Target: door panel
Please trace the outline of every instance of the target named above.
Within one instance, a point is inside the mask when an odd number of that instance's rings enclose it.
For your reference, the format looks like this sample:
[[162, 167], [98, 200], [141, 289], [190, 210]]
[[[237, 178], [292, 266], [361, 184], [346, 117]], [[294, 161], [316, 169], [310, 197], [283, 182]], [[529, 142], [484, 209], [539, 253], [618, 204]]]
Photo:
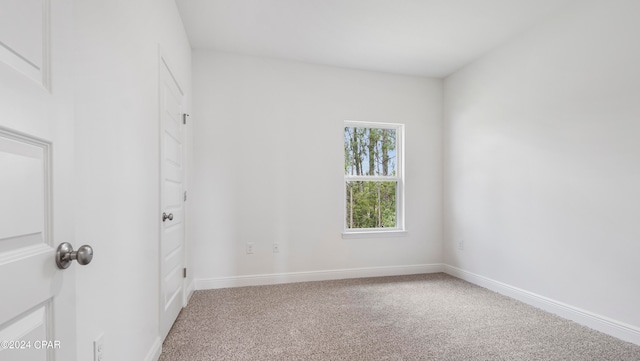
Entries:
[[50, 144], [31, 137], [0, 129], [0, 168], [2, 172], [0, 179], [0, 217], [3, 221], [0, 231], [0, 284], [3, 290], [0, 312], [0, 342], [10, 342], [0, 346], [0, 360], [53, 360], [54, 349], [42, 344], [43, 340], [55, 341], [53, 327], [51, 320], [51, 305], [55, 296], [55, 276], [57, 272], [54, 261], [54, 253], [50, 231], [52, 217], [49, 196], [51, 192], [51, 183]]
[[182, 307], [183, 280], [184, 256], [184, 162], [183, 158], [184, 140], [182, 117], [182, 108], [183, 94], [163, 58], [161, 62], [160, 76], [161, 170], [161, 213], [171, 214], [173, 218], [162, 221], [161, 232], [161, 293], [160, 324], [162, 338], [166, 337]]
[[50, 319], [51, 311], [50, 303], [46, 303], [26, 312], [18, 318], [6, 325], [0, 332], [0, 340], [10, 340], [11, 343], [4, 346], [0, 354], [3, 359], [15, 361], [48, 360], [53, 359], [53, 350], [57, 347], [62, 347], [60, 342], [51, 341], [51, 323]]
[[0, 180], [0, 189], [12, 191], [0, 192], [0, 217], [3, 221], [4, 227], [0, 228], [0, 250], [8, 251], [32, 243], [42, 243], [44, 235], [45, 197], [44, 193], [47, 176], [43, 174], [44, 167], [45, 149], [49, 148], [23, 142], [10, 138], [8, 133], [0, 134], [0, 168], [4, 173]]
[[75, 298], [75, 266], [65, 271], [57, 269], [55, 261], [55, 246], [63, 241], [74, 242], [73, 208], [73, 67], [70, 63], [72, 31], [68, 25], [73, 22], [70, 0], [57, 0], [52, 4], [47, 0], [2, 0], [0, 15], [0, 136], [0, 343], [0, 361], [76, 361]]
[[[174, 138], [172, 134], [180, 134], [180, 132], [174, 129], [170, 129], [165, 137], [165, 145], [164, 143], [165, 151], [165, 159], [169, 164], [173, 170], [180, 170], [181, 166], [182, 152], [182, 145], [180, 140]], [[172, 180], [176, 180], [175, 178]]]
[[165, 222], [165, 229], [179, 224], [181, 220], [178, 216], [178, 212], [181, 212], [182, 208], [183, 199], [183, 186], [182, 182], [179, 182], [172, 179], [165, 178], [165, 190], [164, 188], [165, 194], [164, 204], [166, 210], [170, 210], [176, 217], [172, 222]]
[[48, 62], [49, 30], [50, 5], [49, 0], [2, 0], [2, 9], [0, 13], [0, 61], [13, 67], [27, 76], [46, 86]]

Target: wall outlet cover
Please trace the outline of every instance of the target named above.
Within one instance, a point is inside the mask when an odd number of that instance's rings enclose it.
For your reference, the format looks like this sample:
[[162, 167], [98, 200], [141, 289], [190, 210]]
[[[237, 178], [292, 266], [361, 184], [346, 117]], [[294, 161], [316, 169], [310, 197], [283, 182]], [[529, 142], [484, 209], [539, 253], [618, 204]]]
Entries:
[[93, 342], [94, 360], [95, 361], [104, 361], [104, 334], [100, 334]]

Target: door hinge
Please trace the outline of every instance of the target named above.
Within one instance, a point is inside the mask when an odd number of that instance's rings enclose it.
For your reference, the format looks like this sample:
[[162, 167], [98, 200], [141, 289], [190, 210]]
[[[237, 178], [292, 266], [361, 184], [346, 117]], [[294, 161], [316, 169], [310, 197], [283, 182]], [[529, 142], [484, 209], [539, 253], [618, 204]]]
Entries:
[[187, 122], [187, 118], [189, 115], [190, 114], [183, 113], [183, 124], [186, 124]]
[[187, 268], [183, 268], [183, 278], [186, 278], [187, 276]]
[[187, 191], [184, 191], [184, 201], [187, 201]]

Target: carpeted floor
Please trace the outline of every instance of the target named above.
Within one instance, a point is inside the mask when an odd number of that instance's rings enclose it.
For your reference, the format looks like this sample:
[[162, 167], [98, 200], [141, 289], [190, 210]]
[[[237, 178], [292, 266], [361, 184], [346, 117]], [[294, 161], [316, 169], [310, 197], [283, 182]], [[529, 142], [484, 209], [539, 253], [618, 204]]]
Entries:
[[187, 307], [182, 311], [164, 343], [160, 361], [267, 360], [491, 360], [545, 361], [549, 360], [640, 361], [640, 346], [625, 342], [545, 312], [520, 302], [445, 274], [420, 275], [344, 280], [196, 291]]

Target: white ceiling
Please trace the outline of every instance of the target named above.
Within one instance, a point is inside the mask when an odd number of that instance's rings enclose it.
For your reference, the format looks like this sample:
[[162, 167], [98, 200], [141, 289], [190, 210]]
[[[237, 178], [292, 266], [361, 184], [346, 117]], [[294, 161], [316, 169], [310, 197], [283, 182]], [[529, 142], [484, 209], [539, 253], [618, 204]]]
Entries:
[[176, 0], [193, 49], [207, 49], [360, 69], [436, 77], [444, 77], [476, 59], [500, 44], [518, 35], [571, 0]]

